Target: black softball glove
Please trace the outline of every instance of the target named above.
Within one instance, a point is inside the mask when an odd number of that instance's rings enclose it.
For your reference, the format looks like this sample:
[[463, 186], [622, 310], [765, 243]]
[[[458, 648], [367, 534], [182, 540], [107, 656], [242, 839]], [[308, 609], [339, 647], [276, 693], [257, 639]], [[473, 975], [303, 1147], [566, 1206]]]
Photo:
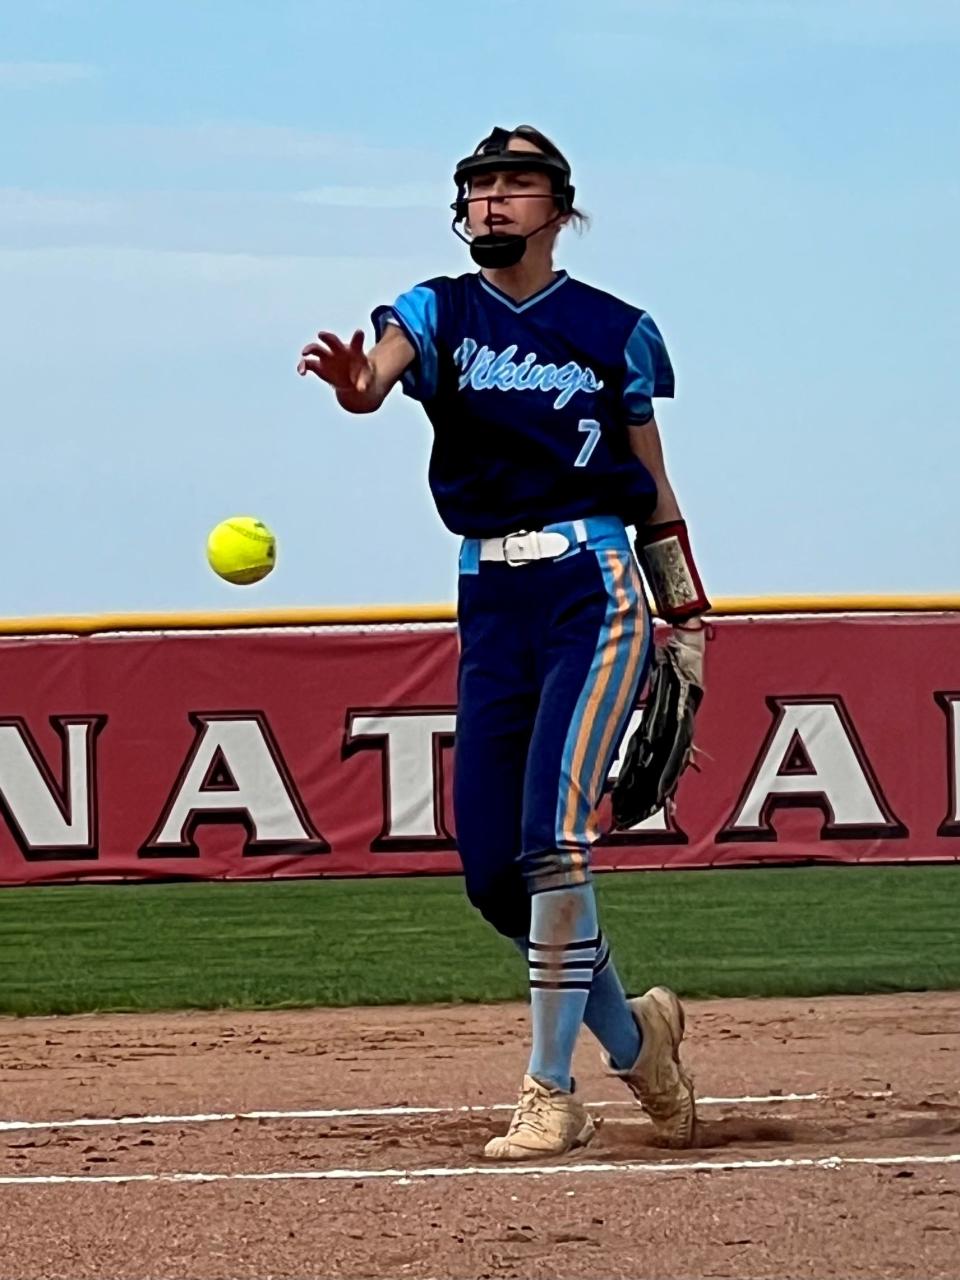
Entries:
[[657, 648], [641, 722], [629, 742], [622, 766], [612, 792], [614, 830], [630, 828], [652, 815], [673, 798], [681, 776], [692, 760], [695, 716], [703, 697], [703, 654], [705, 631], [675, 631], [665, 643]]

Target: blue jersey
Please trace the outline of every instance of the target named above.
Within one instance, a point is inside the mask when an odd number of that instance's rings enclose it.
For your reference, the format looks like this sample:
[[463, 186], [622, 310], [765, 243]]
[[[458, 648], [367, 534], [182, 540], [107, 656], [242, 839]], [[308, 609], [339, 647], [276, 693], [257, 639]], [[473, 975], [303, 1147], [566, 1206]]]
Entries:
[[655, 481], [629, 448], [628, 424], [643, 424], [653, 417], [652, 398], [673, 396], [674, 376], [664, 342], [655, 324], [645, 312], [561, 272], [549, 286], [518, 304], [477, 273], [433, 279], [417, 286], [372, 315], [378, 338], [390, 321], [400, 325], [416, 350], [416, 359], [403, 376], [404, 392], [422, 402], [435, 432], [429, 480], [440, 517], [452, 532], [469, 537], [487, 537], [595, 515], [616, 515], [629, 524], [644, 523], [656, 505]]

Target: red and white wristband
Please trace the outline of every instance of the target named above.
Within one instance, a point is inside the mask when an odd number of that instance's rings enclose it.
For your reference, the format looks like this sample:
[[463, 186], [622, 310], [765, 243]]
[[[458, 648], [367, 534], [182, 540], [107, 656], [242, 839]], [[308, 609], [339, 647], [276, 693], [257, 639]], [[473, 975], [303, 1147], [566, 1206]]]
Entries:
[[653, 525], [639, 526], [637, 530], [636, 551], [659, 616], [671, 624], [681, 625], [707, 611], [710, 605], [693, 558], [686, 522], [680, 519]]

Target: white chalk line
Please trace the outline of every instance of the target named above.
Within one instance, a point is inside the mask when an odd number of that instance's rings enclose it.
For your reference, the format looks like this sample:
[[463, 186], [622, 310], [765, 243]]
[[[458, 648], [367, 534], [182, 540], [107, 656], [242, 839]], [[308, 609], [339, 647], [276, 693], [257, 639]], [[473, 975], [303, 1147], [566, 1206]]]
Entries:
[[651, 1175], [809, 1169], [832, 1170], [850, 1166], [931, 1166], [960, 1164], [960, 1152], [940, 1155], [919, 1155], [841, 1156], [754, 1159], [722, 1161], [602, 1162], [559, 1165], [497, 1165], [374, 1170], [346, 1169], [285, 1171], [255, 1173], [202, 1172], [86, 1175], [44, 1175], [0, 1176], [0, 1186], [157, 1183], [200, 1184], [223, 1182], [353, 1181], [390, 1180], [399, 1185], [410, 1185], [416, 1181], [442, 1178], [603, 1175], [607, 1174]]
[[[248, 1120], [298, 1120], [401, 1117], [449, 1114], [478, 1114], [515, 1110], [516, 1102], [468, 1106], [396, 1106], [365, 1108], [331, 1108], [300, 1110], [256, 1110], [244, 1112], [206, 1113], [175, 1115], [163, 1114], [33, 1121], [17, 1120], [0, 1121], [0, 1133], [5, 1132], [124, 1126], [150, 1126], [170, 1124], [206, 1124]], [[822, 1101], [826, 1096], [817, 1092], [799, 1093], [792, 1092], [734, 1097], [705, 1097], [696, 1099], [698, 1106], [742, 1106], [775, 1105]], [[589, 1108], [615, 1108], [636, 1109], [636, 1103], [626, 1099], [591, 1103]], [[872, 1100], [891, 1097], [889, 1090], [856, 1095], [862, 1099]]]

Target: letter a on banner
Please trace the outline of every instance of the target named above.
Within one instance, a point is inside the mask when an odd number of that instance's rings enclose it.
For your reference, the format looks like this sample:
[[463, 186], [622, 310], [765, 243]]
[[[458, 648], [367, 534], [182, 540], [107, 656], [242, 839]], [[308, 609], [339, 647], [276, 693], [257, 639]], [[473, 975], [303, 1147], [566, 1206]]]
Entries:
[[0, 811], [26, 861], [96, 860], [98, 856], [98, 818], [95, 740], [106, 723], [106, 716], [52, 716], [49, 721], [61, 742], [61, 783], [57, 779], [22, 717], [0, 718]]
[[312, 824], [265, 715], [261, 712], [191, 713], [189, 718], [196, 731], [194, 743], [156, 826], [140, 851], [141, 858], [199, 857], [194, 837], [201, 824], [240, 824], [246, 833], [243, 855], [266, 855], [286, 852], [299, 855], [329, 852], [329, 846]]
[[778, 807], [818, 808], [824, 817], [821, 839], [896, 838], [908, 834], [888, 805], [861, 744], [841, 696], [814, 698], [767, 698], [767, 703], [775, 718], [753, 770], [729, 820], [717, 834], [716, 842], [777, 840], [771, 817]]

